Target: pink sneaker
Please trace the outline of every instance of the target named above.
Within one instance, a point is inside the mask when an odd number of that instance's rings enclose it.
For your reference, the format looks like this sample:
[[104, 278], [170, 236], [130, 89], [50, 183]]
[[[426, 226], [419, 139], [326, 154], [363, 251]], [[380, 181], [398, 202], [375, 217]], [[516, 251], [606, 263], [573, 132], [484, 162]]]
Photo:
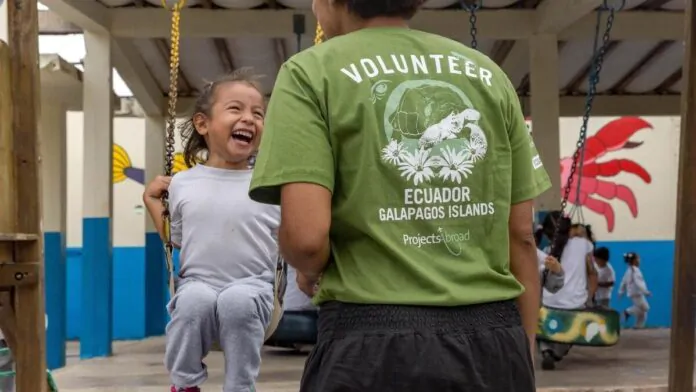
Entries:
[[199, 387], [194, 387], [178, 388], [175, 386], [171, 386], [171, 392], [200, 392], [200, 391]]

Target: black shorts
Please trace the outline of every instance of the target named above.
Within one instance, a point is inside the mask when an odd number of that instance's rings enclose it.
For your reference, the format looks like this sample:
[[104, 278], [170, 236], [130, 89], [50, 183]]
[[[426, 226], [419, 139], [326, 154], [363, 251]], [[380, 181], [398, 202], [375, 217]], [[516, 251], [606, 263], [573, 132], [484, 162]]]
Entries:
[[516, 304], [512, 300], [479, 305], [456, 307], [435, 307], [360, 305], [332, 302], [322, 306], [319, 313], [318, 340], [306, 363], [301, 385], [300, 392], [532, 392], [536, 391], [533, 364], [529, 345]]

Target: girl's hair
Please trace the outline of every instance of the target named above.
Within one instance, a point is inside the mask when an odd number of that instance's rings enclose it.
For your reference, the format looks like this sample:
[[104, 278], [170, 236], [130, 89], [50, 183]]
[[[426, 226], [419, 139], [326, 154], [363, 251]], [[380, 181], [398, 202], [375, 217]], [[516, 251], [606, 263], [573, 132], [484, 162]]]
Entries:
[[629, 252], [624, 254], [624, 261], [628, 264], [633, 265], [633, 263], [637, 260], [638, 254], [634, 252]]
[[594, 245], [596, 245], [596, 241], [594, 237], [594, 233], [593, 233], [591, 225], [587, 224], [586, 226], [585, 224], [585, 230], [587, 235], [587, 239]]
[[[561, 256], [570, 236], [570, 231], [572, 224], [571, 219], [562, 215], [560, 211], [553, 211], [548, 213], [544, 219], [542, 226], [543, 233], [551, 240], [551, 250], [550, 255], [560, 260]], [[556, 226], [559, 229], [556, 231]]]
[[197, 114], [202, 114], [209, 117], [211, 114], [211, 109], [215, 101], [215, 97], [218, 89], [223, 85], [230, 83], [244, 83], [256, 89], [263, 95], [262, 89], [258, 81], [261, 76], [253, 74], [252, 68], [240, 68], [232, 73], [218, 78], [205, 84], [196, 100], [194, 110], [190, 118], [179, 126], [183, 147], [183, 155], [186, 166], [190, 168], [199, 163], [206, 160], [209, 148], [203, 135], [199, 134], [195, 127], [194, 119]]

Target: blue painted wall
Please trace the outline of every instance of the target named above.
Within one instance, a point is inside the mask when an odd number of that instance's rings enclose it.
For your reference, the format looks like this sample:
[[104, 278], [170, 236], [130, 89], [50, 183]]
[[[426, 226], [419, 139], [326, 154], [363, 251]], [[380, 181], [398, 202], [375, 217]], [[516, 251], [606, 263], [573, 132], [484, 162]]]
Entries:
[[611, 305], [618, 310], [623, 310], [631, 305], [631, 301], [625, 297], [618, 299], [618, 289], [622, 278], [627, 268], [623, 260], [623, 254], [629, 252], [637, 252], [641, 258], [641, 263], [640, 267], [652, 296], [647, 298], [650, 307], [647, 323], [647, 327], [669, 327], [671, 322], [672, 287], [674, 254], [674, 241], [628, 241], [606, 242], [600, 241], [596, 246], [606, 246], [610, 251], [610, 261], [616, 273], [616, 284], [614, 288]]
[[[114, 288], [113, 329], [114, 339], [121, 340], [139, 339], [163, 333], [162, 327], [167, 321], [167, 312], [163, 311], [155, 316], [147, 314], [146, 309], [157, 309], [161, 304], [146, 304], [146, 278], [145, 247], [117, 247], [113, 249], [114, 267]], [[674, 249], [674, 241], [618, 241], [614, 242], [598, 242], [598, 246], [605, 246], [610, 249], [612, 265], [616, 272], [617, 282], [613, 292], [612, 305], [615, 309], [622, 310], [631, 305], [627, 298], [618, 298], [618, 286], [626, 269], [623, 259], [623, 254], [632, 251], [641, 254], [641, 267], [649, 288], [654, 295], [647, 299], [651, 306], [647, 326], [652, 327], [669, 327], [671, 323], [672, 281]], [[67, 333], [68, 339], [78, 339], [81, 321], [80, 316], [81, 249], [72, 247], [68, 252], [67, 278], [68, 282], [67, 299], [67, 308], [68, 318]], [[148, 331], [147, 325], [158, 324], [155, 330]]]
[[[146, 247], [113, 247], [113, 313], [112, 322], [114, 340], [136, 340], [150, 336], [163, 334], [168, 317], [165, 308], [166, 304], [161, 301], [157, 302], [157, 297], [146, 296], [146, 251]], [[81, 278], [82, 248], [69, 248], [67, 260], [67, 338], [71, 340], [78, 339], [82, 327], [81, 314]], [[162, 273], [158, 279], [166, 279], [164, 260], [160, 266]], [[152, 310], [161, 309], [161, 311], [148, 315], [148, 309]], [[178, 254], [175, 254], [175, 263], [178, 264]], [[160, 286], [166, 292], [166, 284]], [[146, 297], [151, 302], [147, 304]], [[152, 269], [148, 272], [152, 274]]]

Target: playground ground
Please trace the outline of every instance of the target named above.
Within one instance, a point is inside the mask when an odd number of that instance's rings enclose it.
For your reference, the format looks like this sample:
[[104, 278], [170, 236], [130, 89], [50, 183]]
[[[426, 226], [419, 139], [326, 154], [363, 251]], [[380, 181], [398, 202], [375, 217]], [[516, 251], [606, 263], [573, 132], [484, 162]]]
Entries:
[[[537, 371], [537, 384], [539, 392], [588, 392], [592, 391], [613, 392], [651, 392], [666, 391], [669, 350], [669, 329], [637, 331], [623, 331], [620, 343], [612, 348], [591, 348], [575, 347], [554, 372]], [[79, 344], [70, 343], [68, 366], [54, 373], [60, 392], [159, 392], [167, 390], [168, 379], [162, 364], [165, 343], [163, 338], [154, 338], [142, 341], [114, 343], [114, 357], [83, 361], [78, 360]], [[280, 350], [267, 349], [264, 353], [263, 366], [257, 387], [258, 392], [297, 392], [305, 356]], [[220, 391], [222, 386], [222, 353], [212, 353], [207, 360], [210, 374], [209, 380], [205, 385], [205, 390]]]

